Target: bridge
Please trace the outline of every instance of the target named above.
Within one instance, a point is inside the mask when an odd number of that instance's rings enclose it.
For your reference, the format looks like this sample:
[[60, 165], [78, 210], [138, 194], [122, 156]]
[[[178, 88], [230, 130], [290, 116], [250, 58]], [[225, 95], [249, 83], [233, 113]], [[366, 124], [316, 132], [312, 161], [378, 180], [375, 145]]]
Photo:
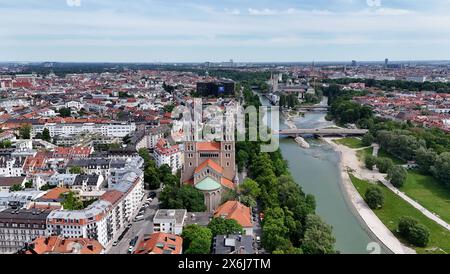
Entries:
[[365, 129], [349, 129], [333, 128], [331, 129], [291, 129], [283, 130], [279, 131], [279, 134], [282, 135], [291, 137], [295, 137], [305, 135], [311, 135], [323, 137], [328, 136], [362, 136], [369, 132]]
[[316, 105], [314, 106], [301, 106], [297, 107], [297, 109], [302, 110], [327, 110], [331, 108], [330, 106], [322, 106]]

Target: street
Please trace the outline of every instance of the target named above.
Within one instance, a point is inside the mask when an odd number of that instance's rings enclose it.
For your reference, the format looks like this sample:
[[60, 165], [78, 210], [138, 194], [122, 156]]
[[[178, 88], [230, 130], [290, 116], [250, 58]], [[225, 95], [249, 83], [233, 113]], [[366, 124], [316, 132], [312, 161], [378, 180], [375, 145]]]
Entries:
[[[148, 208], [145, 210], [144, 217], [141, 221], [132, 222], [132, 226], [119, 243], [115, 247], [111, 247], [107, 252], [107, 254], [127, 254], [128, 252], [130, 242], [134, 237], [138, 236], [138, 241], [136, 242], [135, 249], [139, 242], [143, 239], [144, 235], [148, 234], [152, 234], [153, 230], [153, 219], [159, 207], [159, 202], [157, 197], [155, 197]], [[145, 202], [145, 198], [141, 205]]]

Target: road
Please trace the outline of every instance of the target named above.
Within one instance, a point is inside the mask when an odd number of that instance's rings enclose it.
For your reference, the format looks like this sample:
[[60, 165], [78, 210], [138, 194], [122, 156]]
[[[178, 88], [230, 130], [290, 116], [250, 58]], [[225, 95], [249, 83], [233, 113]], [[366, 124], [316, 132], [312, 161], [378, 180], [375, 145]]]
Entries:
[[139, 242], [143, 239], [144, 235], [148, 234], [152, 234], [153, 230], [153, 218], [155, 214], [159, 207], [159, 203], [158, 198], [154, 198], [150, 205], [145, 211], [144, 215], [144, 219], [136, 222], [132, 222], [132, 226], [122, 239], [117, 246], [110, 248], [107, 252], [107, 254], [127, 254], [129, 248], [129, 244], [132, 239], [136, 236], [138, 236], [138, 240], [135, 246], [135, 249]]

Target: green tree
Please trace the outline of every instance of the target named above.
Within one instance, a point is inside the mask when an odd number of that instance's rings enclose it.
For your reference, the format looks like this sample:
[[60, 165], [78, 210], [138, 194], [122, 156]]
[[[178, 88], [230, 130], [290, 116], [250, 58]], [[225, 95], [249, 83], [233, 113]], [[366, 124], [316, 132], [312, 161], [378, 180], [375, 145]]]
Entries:
[[212, 231], [208, 228], [197, 225], [187, 225], [183, 230], [181, 236], [183, 239], [183, 249], [185, 254], [209, 254], [211, 250], [212, 236]]
[[377, 165], [376, 163], [378, 170], [382, 173], [386, 173], [388, 172], [390, 168], [394, 166], [394, 164], [392, 160], [388, 158], [384, 158], [382, 157], [377, 159]]
[[449, 152], [445, 152], [438, 156], [434, 165], [431, 169], [432, 172], [434, 176], [440, 180], [440, 181], [448, 186], [450, 186], [450, 154]]
[[206, 210], [206, 206], [204, 204], [204, 194], [193, 187], [189, 185], [185, 185], [181, 187], [174, 185], [167, 185], [161, 193], [159, 198], [161, 203], [161, 208], [168, 209], [186, 209], [190, 212], [202, 212]]
[[61, 117], [71, 117], [71, 109], [69, 108], [61, 108], [60, 110], [59, 108], [59, 113]]
[[29, 124], [22, 126], [19, 130], [19, 137], [22, 139], [30, 139], [31, 137], [31, 125], [27, 125]]
[[79, 210], [84, 209], [84, 205], [82, 201], [76, 196], [74, 192], [70, 191], [70, 192], [63, 195], [65, 196], [63, 202], [61, 203], [64, 209], [67, 210]]
[[6, 148], [11, 148], [12, 144], [13, 143], [9, 140], [5, 140], [1, 142], [0, 143], [0, 147], [1, 149]]
[[29, 189], [33, 187], [33, 182], [31, 181], [29, 181], [25, 183], [25, 188], [28, 189]]
[[362, 142], [364, 146], [370, 146], [375, 142], [375, 138], [374, 137], [371, 133], [368, 133], [364, 135], [362, 139]]
[[78, 166], [74, 166], [70, 168], [69, 171], [70, 174], [82, 174], [82, 168]]
[[404, 167], [400, 166], [393, 166], [389, 169], [387, 178], [389, 179], [392, 184], [393, 185], [398, 188], [402, 187], [405, 183], [407, 179], [407, 175], [408, 175], [407, 171]]
[[429, 242], [430, 232], [428, 228], [421, 224], [415, 219], [411, 217], [407, 216], [401, 218], [398, 226], [398, 230], [399, 234], [405, 238], [408, 242], [414, 245], [419, 247], [423, 247], [427, 246], [428, 242]]
[[51, 142], [51, 139], [53, 138], [51, 138], [49, 130], [46, 128], [45, 128], [42, 133], [42, 140], [44, 140], [48, 142]]
[[249, 178], [246, 178], [243, 183], [239, 185], [239, 193], [246, 196], [250, 196], [256, 199], [257, 198], [258, 198], [261, 192], [261, 190], [257, 182]]
[[376, 157], [372, 155], [367, 155], [365, 158], [365, 164], [366, 168], [370, 169], [368, 170], [373, 170], [374, 167], [377, 163], [377, 157]]
[[434, 165], [438, 157], [438, 156], [434, 151], [433, 149], [427, 149], [423, 147], [420, 147], [416, 152], [416, 162], [422, 172], [426, 174], [430, 173], [433, 165]]
[[208, 223], [208, 227], [211, 231], [213, 236], [214, 237], [218, 235], [222, 235], [243, 234], [243, 231], [244, 232], [242, 227], [236, 220], [232, 219], [217, 218], [213, 218], [209, 224]]
[[19, 184], [14, 184], [16, 185], [12, 185], [10, 188], [10, 191], [13, 192], [21, 191], [25, 189]]
[[365, 200], [371, 209], [377, 209], [382, 207], [384, 203], [384, 194], [381, 188], [377, 186], [370, 186], [367, 190], [365, 194]]
[[332, 233], [332, 227], [324, 222], [320, 217], [316, 215], [311, 214], [307, 216], [306, 223], [306, 228], [302, 248], [305, 254], [331, 254], [335, 253], [334, 247], [335, 239]]

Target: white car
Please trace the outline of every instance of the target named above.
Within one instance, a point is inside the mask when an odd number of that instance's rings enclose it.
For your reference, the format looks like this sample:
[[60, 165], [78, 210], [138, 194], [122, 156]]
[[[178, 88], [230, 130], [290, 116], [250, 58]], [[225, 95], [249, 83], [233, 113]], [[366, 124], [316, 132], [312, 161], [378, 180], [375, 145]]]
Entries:
[[119, 242], [118, 241], [114, 241], [112, 245], [113, 247], [114, 245], [114, 247], [118, 245]]

